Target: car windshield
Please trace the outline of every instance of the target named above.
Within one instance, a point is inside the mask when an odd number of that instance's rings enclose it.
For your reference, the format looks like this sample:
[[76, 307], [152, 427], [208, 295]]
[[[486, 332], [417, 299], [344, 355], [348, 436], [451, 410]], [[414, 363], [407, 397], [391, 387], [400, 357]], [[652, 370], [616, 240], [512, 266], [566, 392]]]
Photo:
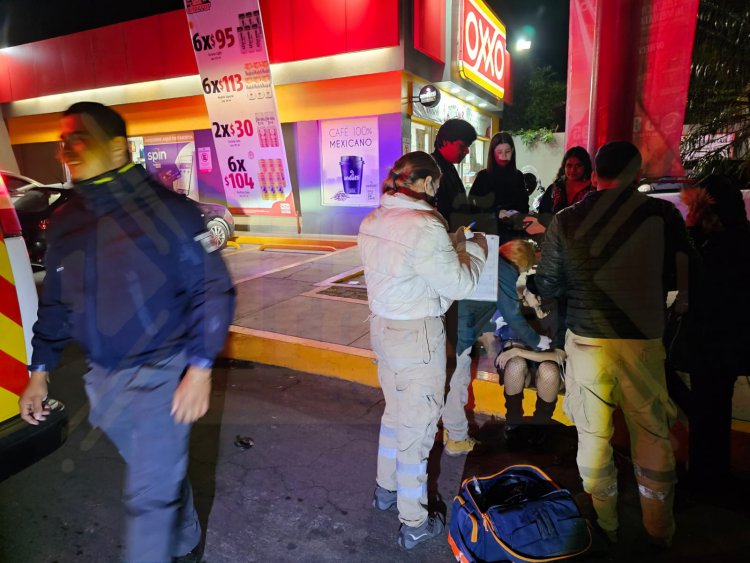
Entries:
[[16, 210], [21, 212], [34, 213], [42, 212], [48, 208], [51, 203], [59, 197], [59, 194], [43, 192], [38, 190], [30, 190], [21, 197], [15, 200], [13, 204]]
[[34, 184], [23, 178], [16, 177], [8, 174], [3, 174], [3, 179], [10, 194], [13, 195], [20, 190], [34, 186]]

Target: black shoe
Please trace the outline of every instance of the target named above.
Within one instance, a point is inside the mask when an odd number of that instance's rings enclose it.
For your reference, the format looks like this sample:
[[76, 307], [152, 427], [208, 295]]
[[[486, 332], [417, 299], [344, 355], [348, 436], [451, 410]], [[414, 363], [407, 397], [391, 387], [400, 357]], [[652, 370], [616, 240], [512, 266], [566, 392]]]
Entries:
[[184, 555], [173, 558], [173, 563], [200, 563], [202, 559], [204, 545], [201, 540], [194, 548]]

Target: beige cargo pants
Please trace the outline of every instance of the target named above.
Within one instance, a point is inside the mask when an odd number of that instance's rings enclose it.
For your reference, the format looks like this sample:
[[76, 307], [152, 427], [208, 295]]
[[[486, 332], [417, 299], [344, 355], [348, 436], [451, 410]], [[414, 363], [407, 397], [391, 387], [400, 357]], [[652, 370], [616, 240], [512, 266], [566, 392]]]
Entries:
[[591, 493], [599, 524], [604, 530], [613, 531], [618, 528], [617, 505], [617, 474], [613, 460], [610, 442], [613, 432], [612, 412], [618, 406], [622, 409], [631, 440], [631, 453], [640, 495], [644, 526], [648, 534], [660, 540], [671, 540], [675, 527], [672, 509], [675, 483], [675, 460], [669, 437], [669, 431], [676, 410], [667, 393], [664, 370], [665, 354], [661, 340], [601, 339], [583, 337], [567, 331], [565, 348], [567, 354], [564, 411], [576, 426], [578, 435], [577, 463], [585, 491]]
[[434, 441], [443, 402], [446, 373], [446, 347], [443, 317], [433, 317], [415, 320], [391, 320], [373, 315], [370, 322], [371, 344], [378, 363], [378, 377], [385, 399], [385, 407], [381, 422], [377, 466], [377, 484], [385, 489], [397, 492], [397, 505], [400, 521], [409, 526], [418, 526], [427, 519], [427, 460]]

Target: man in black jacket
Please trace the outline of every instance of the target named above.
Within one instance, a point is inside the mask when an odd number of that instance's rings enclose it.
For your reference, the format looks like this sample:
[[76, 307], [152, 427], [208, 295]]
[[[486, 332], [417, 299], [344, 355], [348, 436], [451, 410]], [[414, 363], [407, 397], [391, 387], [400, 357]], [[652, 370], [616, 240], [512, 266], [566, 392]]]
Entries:
[[[19, 401], [21, 417], [30, 424], [39, 425], [46, 417], [47, 380], [68, 340], [75, 339], [85, 349], [91, 368], [85, 377], [92, 426], [100, 427], [118, 449], [127, 465], [124, 499], [127, 511], [125, 560], [129, 562], [171, 562], [175, 556], [185, 561], [197, 560], [201, 533], [187, 476], [190, 425], [205, 414], [209, 406], [212, 362], [223, 346], [234, 309], [234, 289], [217, 247], [193, 202], [161, 186], [139, 166], [131, 163], [124, 120], [113, 110], [97, 103], [80, 102], [70, 107], [62, 116], [61, 156], [73, 179], [75, 195], [52, 216], [47, 237], [46, 274], [34, 331], [30, 380]], [[111, 561], [117, 556], [101, 554]]]
[[[465, 226], [461, 222], [469, 210], [466, 189], [456, 169], [455, 165], [461, 162], [468, 153], [471, 145], [476, 139], [477, 135], [473, 125], [461, 119], [448, 119], [439, 129], [435, 141], [435, 150], [432, 154], [439, 166], [442, 174], [439, 189], [436, 196], [437, 208], [443, 217], [448, 221], [451, 232], [460, 226]], [[452, 217], [457, 211], [461, 216]]]
[[685, 223], [673, 204], [639, 193], [635, 188], [640, 173], [641, 157], [637, 148], [628, 142], [612, 142], [604, 145], [596, 154], [596, 171], [592, 178], [598, 189], [579, 203], [556, 214], [547, 231], [536, 276], [529, 277], [528, 289], [541, 296], [566, 296], [568, 331], [565, 346], [567, 355], [565, 411], [577, 428], [579, 440], [577, 460], [585, 491], [591, 494], [599, 525], [614, 542], [617, 530], [617, 476], [610, 443], [613, 431], [612, 412], [621, 406], [630, 434], [635, 475], [638, 482], [644, 526], [655, 545], [669, 546], [675, 529], [672, 508], [675, 478], [675, 461], [668, 434], [675, 411], [666, 389], [662, 340], [667, 291], [674, 282], [681, 291], [678, 300], [685, 300], [687, 258], [690, 248]]

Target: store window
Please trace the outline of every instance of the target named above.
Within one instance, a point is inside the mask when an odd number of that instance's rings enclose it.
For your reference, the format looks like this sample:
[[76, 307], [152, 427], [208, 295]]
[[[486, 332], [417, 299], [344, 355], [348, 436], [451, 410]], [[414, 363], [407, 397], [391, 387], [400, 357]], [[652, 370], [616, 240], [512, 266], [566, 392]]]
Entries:
[[412, 151], [423, 151], [431, 154], [434, 150], [434, 140], [437, 132], [437, 128], [426, 124], [412, 121], [411, 130], [411, 143]]
[[475, 177], [478, 172], [486, 167], [486, 159], [488, 147], [488, 141], [484, 140], [478, 138], [471, 146], [469, 152], [462, 162], [457, 166], [458, 172], [467, 190], [472, 186]]
[[[457, 167], [458, 172], [468, 192], [477, 173], [486, 167], [486, 159], [488, 147], [488, 140], [479, 137], [471, 146], [469, 152], [465, 158]], [[423, 151], [431, 154], [434, 150], [434, 142], [438, 129], [437, 125], [432, 125], [412, 120], [411, 127], [411, 151]]]

